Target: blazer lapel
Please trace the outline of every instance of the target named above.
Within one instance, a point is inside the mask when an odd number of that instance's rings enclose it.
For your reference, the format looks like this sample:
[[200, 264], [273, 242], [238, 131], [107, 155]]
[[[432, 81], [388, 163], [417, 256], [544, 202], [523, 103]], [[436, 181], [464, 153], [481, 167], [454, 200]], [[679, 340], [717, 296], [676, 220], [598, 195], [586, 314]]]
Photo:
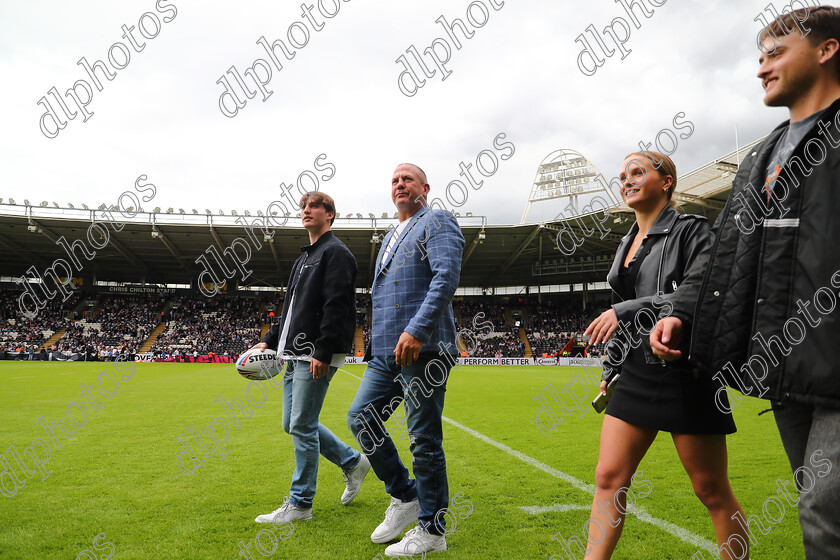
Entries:
[[427, 210], [427, 206], [423, 206], [409, 221], [403, 230], [399, 238], [397, 239], [387, 257], [383, 257], [388, 244], [395, 233], [396, 229], [390, 231], [383, 241], [383, 245], [380, 251], [380, 257], [377, 271], [377, 275], [386, 268], [405, 239], [408, 234]]
[[377, 277], [382, 269], [382, 261], [386, 248], [390, 242], [390, 240], [393, 235], [395, 230], [390, 230], [383, 239], [383, 241], [377, 256], [375, 275]]

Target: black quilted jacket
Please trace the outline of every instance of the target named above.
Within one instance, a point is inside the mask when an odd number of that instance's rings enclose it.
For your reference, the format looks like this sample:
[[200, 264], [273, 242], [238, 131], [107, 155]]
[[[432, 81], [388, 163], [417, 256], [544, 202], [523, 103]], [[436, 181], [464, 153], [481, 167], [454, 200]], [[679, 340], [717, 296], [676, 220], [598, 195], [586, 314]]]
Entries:
[[708, 266], [694, 270], [670, 299], [674, 314], [690, 327], [690, 359], [745, 394], [780, 401], [791, 400], [840, 408], [840, 306], [837, 301], [840, 290], [840, 100], [834, 102], [794, 151], [775, 184], [773, 202], [768, 204], [764, 190], [765, 170], [773, 148], [789, 123], [780, 124], [742, 163], [734, 180], [730, 196], [713, 229], [713, 239]]

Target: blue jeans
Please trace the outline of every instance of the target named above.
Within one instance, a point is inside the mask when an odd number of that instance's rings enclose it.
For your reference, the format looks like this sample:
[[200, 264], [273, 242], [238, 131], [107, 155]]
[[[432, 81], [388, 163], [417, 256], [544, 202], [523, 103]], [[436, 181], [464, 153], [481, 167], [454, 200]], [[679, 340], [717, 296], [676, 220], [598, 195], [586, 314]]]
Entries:
[[807, 560], [840, 558], [840, 534], [837, 529], [840, 524], [840, 506], [837, 498], [840, 494], [840, 477], [836, 469], [840, 468], [840, 410], [809, 404], [786, 402], [782, 405], [773, 402], [773, 410], [778, 429], [797, 484], [802, 486], [799, 496], [799, 517]]
[[319, 454], [346, 472], [354, 467], [360, 459], [360, 453], [343, 442], [328, 429], [319, 422], [319, 416], [330, 382], [336, 371], [336, 367], [331, 367], [327, 376], [313, 380], [309, 361], [299, 360], [292, 360], [287, 362], [284, 374], [283, 409], [283, 429], [292, 436], [295, 456], [295, 467], [290, 490], [289, 501], [297, 507], [306, 509], [311, 508], [316, 490]]
[[[418, 360], [406, 367], [397, 366], [394, 356], [376, 356], [368, 363], [361, 383], [347, 416], [348, 424], [376, 474], [385, 484], [386, 492], [402, 501], [410, 501], [418, 497], [420, 506], [419, 524], [432, 534], [444, 534], [445, 512], [449, 502], [449, 496], [445, 457], [442, 445], [442, 415], [447, 379], [454, 359], [436, 354], [421, 354]], [[401, 402], [404, 402], [415, 480], [411, 479], [384, 424]]]

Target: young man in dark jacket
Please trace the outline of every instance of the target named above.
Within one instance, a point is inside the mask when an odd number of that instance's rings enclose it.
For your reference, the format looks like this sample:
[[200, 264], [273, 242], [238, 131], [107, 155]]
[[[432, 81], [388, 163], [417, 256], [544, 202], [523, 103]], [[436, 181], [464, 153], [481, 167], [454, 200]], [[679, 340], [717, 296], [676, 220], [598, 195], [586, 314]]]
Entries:
[[338, 368], [343, 366], [346, 354], [351, 349], [355, 328], [355, 285], [357, 270], [355, 258], [349, 250], [329, 229], [335, 218], [335, 206], [332, 198], [322, 192], [311, 192], [302, 197], [300, 203], [302, 223], [309, 233], [310, 244], [301, 249], [302, 253], [293, 266], [287, 286], [283, 309], [279, 320], [256, 347], [277, 349], [278, 354], [287, 360], [284, 378], [283, 428], [293, 439], [295, 454], [295, 468], [288, 500], [279, 509], [254, 519], [259, 523], [278, 523], [312, 518], [312, 504], [316, 489], [319, 454], [342, 469], [347, 484], [341, 501], [345, 506], [356, 496], [370, 467], [367, 458], [343, 442], [319, 422], [319, 416], [330, 381]]
[[[778, 18], [759, 34], [761, 50], [759, 73], [768, 106], [788, 106], [791, 120], [777, 127], [754, 152], [745, 157], [733, 182], [731, 194], [714, 228], [715, 237], [708, 262], [700, 263], [671, 298], [673, 316], [660, 320], [649, 338], [654, 352], [663, 359], [678, 358], [684, 337], [689, 357], [716, 373], [718, 406], [724, 406], [725, 384], [739, 389], [742, 393], [771, 400], [777, 424], [800, 496], [784, 495], [791, 507], [797, 503], [807, 559], [840, 558], [840, 405], [840, 363], [835, 356], [840, 334], [840, 309], [836, 304], [840, 277], [840, 67], [840, 9], [829, 6], [796, 10]], [[767, 528], [761, 520], [749, 518], [751, 539]], [[742, 398], [731, 392], [734, 407]]]

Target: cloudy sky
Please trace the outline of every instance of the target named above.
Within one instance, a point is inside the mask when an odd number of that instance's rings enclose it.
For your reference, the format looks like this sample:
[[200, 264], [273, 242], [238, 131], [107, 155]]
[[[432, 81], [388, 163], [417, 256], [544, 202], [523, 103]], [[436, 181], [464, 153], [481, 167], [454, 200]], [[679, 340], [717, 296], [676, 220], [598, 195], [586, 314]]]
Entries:
[[[157, 188], [156, 197], [142, 207], [256, 211], [279, 197], [281, 183], [292, 184], [307, 169], [322, 177], [332, 174], [313, 167], [318, 155], [336, 171], [318, 186], [336, 199], [339, 212], [391, 213], [390, 177], [396, 163], [413, 160], [426, 169], [433, 195], [442, 195], [447, 183], [459, 177], [459, 163], [474, 164], [482, 150], [509, 155], [492, 144], [500, 133], [516, 148], [510, 159], [498, 159], [498, 169], [476, 190], [458, 210], [487, 216], [491, 223], [519, 223], [538, 163], [549, 153], [562, 147], [581, 151], [607, 178], [615, 175], [624, 155], [673, 125], [674, 115], [682, 112], [695, 128], [689, 139], [680, 139], [674, 157], [681, 174], [735, 149], [736, 126], [741, 145], [760, 137], [787, 117], [786, 110], [764, 108], [757, 72], [756, 21], [768, 0], [673, 0], [651, 10], [649, 19], [637, 8], [638, 29], [618, 0], [449, 1], [317, 0], [306, 18], [299, 1], [118, 1], [1, 3], [0, 8], [0, 68], [3, 75], [0, 197], [96, 206], [111, 203], [143, 173]], [[630, 32], [625, 59], [616, 51], [589, 77], [577, 67], [582, 45], [574, 40], [592, 25], [608, 48], [615, 49], [615, 41], [600, 30], [614, 21], [617, 34], [623, 36], [622, 19]], [[221, 77], [234, 65], [240, 74], [263, 58], [244, 80], [252, 88], [254, 71], [266, 83], [267, 100], [258, 92], [231, 119], [220, 110]], [[45, 96], [64, 119], [50, 90], [55, 87], [72, 113], [77, 105], [64, 93], [75, 85], [80, 101], [87, 101], [86, 84], [92, 91], [87, 122], [80, 113], [59, 130], [39, 101]], [[426, 79], [412, 55], [406, 55], [424, 85], [407, 97], [397, 85], [404, 66], [394, 61], [413, 45], [434, 75]], [[78, 61], [83, 57], [92, 64], [102, 59], [115, 77], [109, 82], [99, 70], [100, 92]], [[278, 50], [279, 71], [258, 41], [263, 36], [269, 44], [280, 38], [295, 55], [290, 61]], [[449, 22], [461, 18], [473, 36], [467, 40], [458, 29], [459, 50], [437, 20], [442, 16]], [[450, 48], [446, 79], [424, 51], [438, 39], [434, 49], [442, 60]], [[412, 76], [402, 75], [404, 88], [415, 88]], [[122, 25], [136, 28], [124, 39]], [[485, 168], [493, 163], [486, 153]]]

